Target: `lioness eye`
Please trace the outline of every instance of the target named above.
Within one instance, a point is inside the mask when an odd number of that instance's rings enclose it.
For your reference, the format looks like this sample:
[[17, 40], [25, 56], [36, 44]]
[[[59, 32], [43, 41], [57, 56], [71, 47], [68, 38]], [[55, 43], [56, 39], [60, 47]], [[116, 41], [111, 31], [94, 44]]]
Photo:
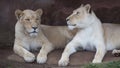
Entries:
[[79, 12], [75, 13], [77, 14], [81, 13]]
[[38, 18], [35, 20], [40, 20]]
[[26, 19], [24, 20], [30, 21], [30, 19]]

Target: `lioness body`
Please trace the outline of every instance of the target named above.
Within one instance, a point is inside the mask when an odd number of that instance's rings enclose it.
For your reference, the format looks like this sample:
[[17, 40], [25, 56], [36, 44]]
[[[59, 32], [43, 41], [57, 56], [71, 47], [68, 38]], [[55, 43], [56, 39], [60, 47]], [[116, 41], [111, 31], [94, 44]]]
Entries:
[[42, 28], [41, 28], [44, 34], [48, 39], [54, 46], [56, 48], [64, 48], [67, 43], [74, 37], [77, 31], [77, 29], [70, 31], [72, 30], [68, 30], [70, 29], [66, 26], [53, 26], [41, 25]]
[[105, 44], [107, 50], [111, 50], [120, 48], [120, 35], [119, 37], [120, 33], [120, 24], [113, 24], [107, 23], [103, 23], [104, 34]]
[[[97, 51], [96, 52], [96, 53], [92, 62], [95, 63], [101, 63], [104, 56], [107, 50], [112, 50], [116, 48], [120, 47], [120, 36], [119, 38], [120, 30], [119, 32], [120, 28], [120, 25], [116, 24], [112, 24], [106, 23], [102, 24], [101, 22], [94, 13], [93, 10], [90, 14], [90, 5], [88, 4], [84, 6], [82, 4], [79, 9], [74, 10], [72, 14], [68, 17], [67, 18], [67, 22], [69, 29], [79, 28], [77, 29], [79, 29], [77, 33], [73, 39], [72, 40], [72, 41], [67, 44], [65, 49], [60, 60], [59, 61], [59, 65], [62, 66], [66, 66], [69, 62], [69, 56], [75, 52], [76, 52], [78, 47], [80, 47], [84, 49], [85, 50]], [[117, 53], [119, 51], [115, 50], [117, 51], [113, 51], [113, 53]]]
[[66, 43], [71, 40], [74, 35], [75, 35], [76, 31], [76, 30], [71, 31], [66, 27], [68, 26], [50, 26], [42, 25], [40, 24], [41, 20], [42, 19], [40, 19], [42, 14], [42, 10], [38, 9], [40, 10], [34, 11], [30, 10], [26, 10], [22, 11], [18, 10], [16, 12], [16, 16], [18, 19], [18, 20], [15, 27], [15, 37], [14, 48], [14, 52], [20, 56], [23, 57], [26, 62], [33, 62], [35, 59], [35, 55], [29, 51], [32, 50], [37, 50], [40, 46], [41, 48], [39, 54], [37, 56], [37, 62], [40, 63], [45, 63], [47, 59], [47, 54], [51, 51], [56, 48], [64, 48]]

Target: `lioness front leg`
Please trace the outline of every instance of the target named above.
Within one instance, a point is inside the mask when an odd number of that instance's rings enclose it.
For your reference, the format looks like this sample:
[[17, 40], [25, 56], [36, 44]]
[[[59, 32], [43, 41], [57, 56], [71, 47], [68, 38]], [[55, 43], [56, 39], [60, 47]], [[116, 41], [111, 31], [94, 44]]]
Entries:
[[35, 55], [30, 52], [24, 48], [19, 44], [15, 44], [14, 47], [14, 52], [20, 56], [23, 57], [26, 62], [33, 62], [35, 59]]
[[43, 45], [37, 57], [37, 63], [45, 63], [47, 61], [47, 57], [48, 53], [52, 51], [54, 49], [52, 45]]
[[99, 47], [99, 45], [96, 49], [96, 53], [94, 58], [92, 62], [93, 63], [101, 63], [105, 54], [106, 54], [106, 51], [105, 46], [100, 47], [102, 46]]
[[61, 58], [58, 63], [59, 66], [67, 66], [69, 62], [69, 56], [75, 52], [76, 52], [76, 47], [74, 47], [75, 45], [75, 43], [71, 42], [69, 43], [68, 44], [65, 48], [64, 52], [62, 54]]

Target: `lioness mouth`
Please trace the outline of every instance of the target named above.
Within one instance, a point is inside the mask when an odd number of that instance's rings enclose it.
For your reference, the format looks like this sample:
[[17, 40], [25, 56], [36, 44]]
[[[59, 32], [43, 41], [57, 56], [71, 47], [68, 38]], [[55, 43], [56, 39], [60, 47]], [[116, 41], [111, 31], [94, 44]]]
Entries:
[[31, 32], [29, 33], [38, 33], [35, 31]]
[[76, 24], [68, 24], [68, 26], [76, 26]]

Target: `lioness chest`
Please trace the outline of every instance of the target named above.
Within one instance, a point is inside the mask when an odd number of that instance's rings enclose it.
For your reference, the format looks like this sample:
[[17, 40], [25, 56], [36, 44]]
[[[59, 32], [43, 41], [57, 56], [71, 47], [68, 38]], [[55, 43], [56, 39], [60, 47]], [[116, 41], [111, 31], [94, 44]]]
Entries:
[[101, 40], [98, 36], [100, 35], [98, 35], [99, 33], [92, 32], [95, 30], [89, 29], [83, 31], [79, 31], [76, 35], [73, 40], [79, 44], [79, 46], [77, 46], [85, 50], [89, 50], [94, 51], [95, 50], [97, 45], [95, 44], [97, 43]]
[[38, 38], [24, 38], [23, 41], [23, 47], [27, 49], [28, 50], [37, 50], [41, 47], [42, 43]]

